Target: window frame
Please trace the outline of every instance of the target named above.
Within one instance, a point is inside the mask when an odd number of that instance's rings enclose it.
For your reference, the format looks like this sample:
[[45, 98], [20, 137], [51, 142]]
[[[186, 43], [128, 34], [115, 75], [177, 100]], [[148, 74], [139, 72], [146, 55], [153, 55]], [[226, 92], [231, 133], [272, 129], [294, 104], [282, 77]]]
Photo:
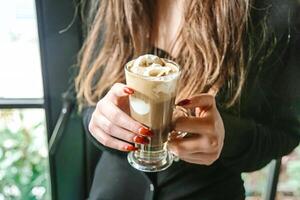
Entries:
[[16, 109], [31, 108], [44, 108], [44, 99], [42, 98], [0, 98], [0, 109], [13, 109], [18, 108]]
[[[46, 0], [43, 1], [35, 0], [40, 50], [42, 73], [44, 96], [44, 107], [46, 116], [46, 120], [48, 141], [52, 143], [51, 137], [57, 128], [56, 123], [61, 121], [60, 118], [61, 113], [66, 117], [71, 115], [64, 113], [63, 96], [62, 94], [73, 84], [72, 71], [77, 60], [77, 54], [81, 47], [82, 43], [82, 38], [81, 21], [77, 15], [81, 0], [62, 0], [58, 1]], [[72, 167], [72, 169], [68, 169], [68, 164], [61, 162], [67, 160], [69, 148], [69, 142], [66, 142], [68, 135], [66, 135], [60, 143], [59, 149], [55, 148], [54, 154], [49, 154], [51, 181], [51, 195], [53, 200], [60, 199], [83, 199], [87, 194], [85, 187], [81, 186], [85, 183], [84, 179], [85, 167], [83, 159], [85, 159], [83, 150], [82, 155], [78, 155], [78, 161], [73, 161], [80, 166]], [[75, 176], [74, 171], [78, 172], [74, 178], [69, 176], [63, 177], [62, 174], [73, 173]], [[76, 141], [81, 149], [84, 141]], [[70, 191], [73, 190], [72, 195]]]

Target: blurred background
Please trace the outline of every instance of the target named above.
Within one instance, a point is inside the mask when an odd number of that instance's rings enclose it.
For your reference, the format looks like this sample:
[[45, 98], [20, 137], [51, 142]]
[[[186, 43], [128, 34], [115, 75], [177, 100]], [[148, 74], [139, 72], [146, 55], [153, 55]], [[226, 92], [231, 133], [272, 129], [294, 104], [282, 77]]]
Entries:
[[[0, 200], [15, 199], [73, 199], [67, 191], [75, 191], [76, 200], [81, 198], [76, 192], [87, 193], [88, 189], [81, 185], [88, 183], [81, 180], [86, 179], [89, 169], [88, 164], [82, 164], [85, 172], [85, 178], [73, 162], [81, 163], [87, 160], [88, 149], [84, 151], [85, 155], [77, 154], [73, 157], [63, 152], [71, 151], [75, 149], [79, 152], [88, 145], [80, 134], [78, 141], [84, 141], [77, 144], [69, 144], [68, 137], [74, 140], [74, 135], [64, 136], [66, 150], [54, 148], [53, 153], [49, 158], [48, 151], [48, 141], [53, 137], [52, 142], [56, 145], [54, 134], [61, 138], [61, 130], [56, 123], [65, 112], [61, 97], [61, 93], [67, 89], [69, 83], [66, 77], [71, 74], [70, 68], [76, 59], [76, 53], [80, 47], [83, 33], [80, 27], [83, 23], [74, 16], [76, 9], [72, 0], [53, 1], [15, 0], [0, 0], [0, 57], [1, 61], [0, 70]], [[281, 162], [273, 162], [266, 167], [256, 172], [244, 174], [247, 199], [252, 200], [266, 199], [268, 190], [277, 184], [275, 171], [279, 171], [279, 176], [276, 195], [277, 200], [300, 200], [300, 146], [294, 152], [282, 158]], [[75, 112], [70, 123], [80, 123]], [[75, 187], [73, 180], [77, 180], [79, 185]], [[68, 27], [71, 21], [72, 27]], [[75, 161], [69, 161], [75, 157]], [[76, 191], [76, 187], [82, 188]]]
[[0, 15], [0, 53], [1, 57], [0, 74], [0, 97], [2, 105], [0, 112], [0, 200], [13, 199], [51, 199], [48, 151], [46, 130], [45, 113], [43, 108], [29, 108], [21, 108], [17, 105], [13, 107], [2, 106], [10, 101], [15, 100], [15, 104], [19, 101], [31, 99], [41, 103], [43, 102], [43, 87], [37, 23], [35, 3], [33, 0], [15, 0], [9, 1], [1, 0]]

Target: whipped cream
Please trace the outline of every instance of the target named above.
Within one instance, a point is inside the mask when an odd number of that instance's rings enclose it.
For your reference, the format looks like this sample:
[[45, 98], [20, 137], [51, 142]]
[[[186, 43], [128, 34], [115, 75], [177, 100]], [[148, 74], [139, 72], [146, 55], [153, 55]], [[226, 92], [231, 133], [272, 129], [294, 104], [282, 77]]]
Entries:
[[179, 71], [178, 67], [164, 59], [160, 58], [157, 56], [149, 54], [148, 54], [141, 56], [134, 60], [132, 64], [128, 66], [128, 70], [136, 74], [143, 75], [141, 76], [155, 77], [159, 77], [166, 76], [170, 74], [175, 73]]

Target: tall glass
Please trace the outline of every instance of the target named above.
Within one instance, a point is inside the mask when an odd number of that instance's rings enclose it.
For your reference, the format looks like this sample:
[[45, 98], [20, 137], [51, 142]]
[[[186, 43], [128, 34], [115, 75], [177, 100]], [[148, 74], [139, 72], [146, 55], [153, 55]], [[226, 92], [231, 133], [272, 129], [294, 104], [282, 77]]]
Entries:
[[133, 64], [134, 60], [125, 65], [126, 84], [135, 90], [134, 94], [129, 96], [130, 111], [131, 117], [150, 128], [154, 135], [148, 138], [150, 142], [149, 144], [135, 144], [138, 150], [128, 153], [128, 160], [131, 166], [139, 170], [147, 172], [152, 172], [161, 171], [169, 167], [173, 161], [173, 157], [166, 147], [168, 136], [171, 130], [171, 124], [177, 89], [178, 81], [181, 73], [181, 69], [179, 65], [172, 61], [164, 58], [164, 61], [174, 65], [174, 66], [178, 67], [178, 71], [168, 75], [159, 77], [147, 76], [136, 74], [128, 70], [128, 66]]

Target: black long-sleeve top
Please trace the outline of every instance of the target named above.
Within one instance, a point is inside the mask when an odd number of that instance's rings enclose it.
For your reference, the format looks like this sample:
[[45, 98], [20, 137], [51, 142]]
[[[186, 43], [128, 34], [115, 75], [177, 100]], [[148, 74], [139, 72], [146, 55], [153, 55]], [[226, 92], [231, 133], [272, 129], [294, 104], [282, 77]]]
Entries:
[[[87, 129], [94, 107], [84, 109], [83, 118], [88, 138], [92, 140], [94, 144], [102, 150], [103, 154], [96, 169], [90, 199], [154, 199], [201, 199], [244, 199], [244, 193], [243, 182], [241, 178], [241, 172], [247, 172], [260, 169], [273, 159], [279, 158], [289, 153], [299, 144], [300, 138], [300, 25], [299, 4], [295, 1], [272, 1], [262, 1], [257, 4], [257, 9], [253, 8], [252, 15], [254, 31], [257, 31], [254, 43], [259, 44], [261, 38], [258, 33], [263, 16], [267, 16], [266, 21], [266, 48], [254, 47], [254, 54], [249, 69], [247, 78], [240, 101], [234, 108], [226, 109], [220, 105], [219, 109], [225, 128], [225, 140], [220, 158], [210, 166], [206, 166], [187, 163], [183, 161], [176, 162], [167, 170], [149, 175], [134, 169], [127, 164], [126, 153], [120, 152], [104, 147], [91, 136]], [[222, 91], [217, 97], [217, 102], [222, 100], [222, 94], [227, 91]], [[272, 49], [269, 57], [263, 58]]]

